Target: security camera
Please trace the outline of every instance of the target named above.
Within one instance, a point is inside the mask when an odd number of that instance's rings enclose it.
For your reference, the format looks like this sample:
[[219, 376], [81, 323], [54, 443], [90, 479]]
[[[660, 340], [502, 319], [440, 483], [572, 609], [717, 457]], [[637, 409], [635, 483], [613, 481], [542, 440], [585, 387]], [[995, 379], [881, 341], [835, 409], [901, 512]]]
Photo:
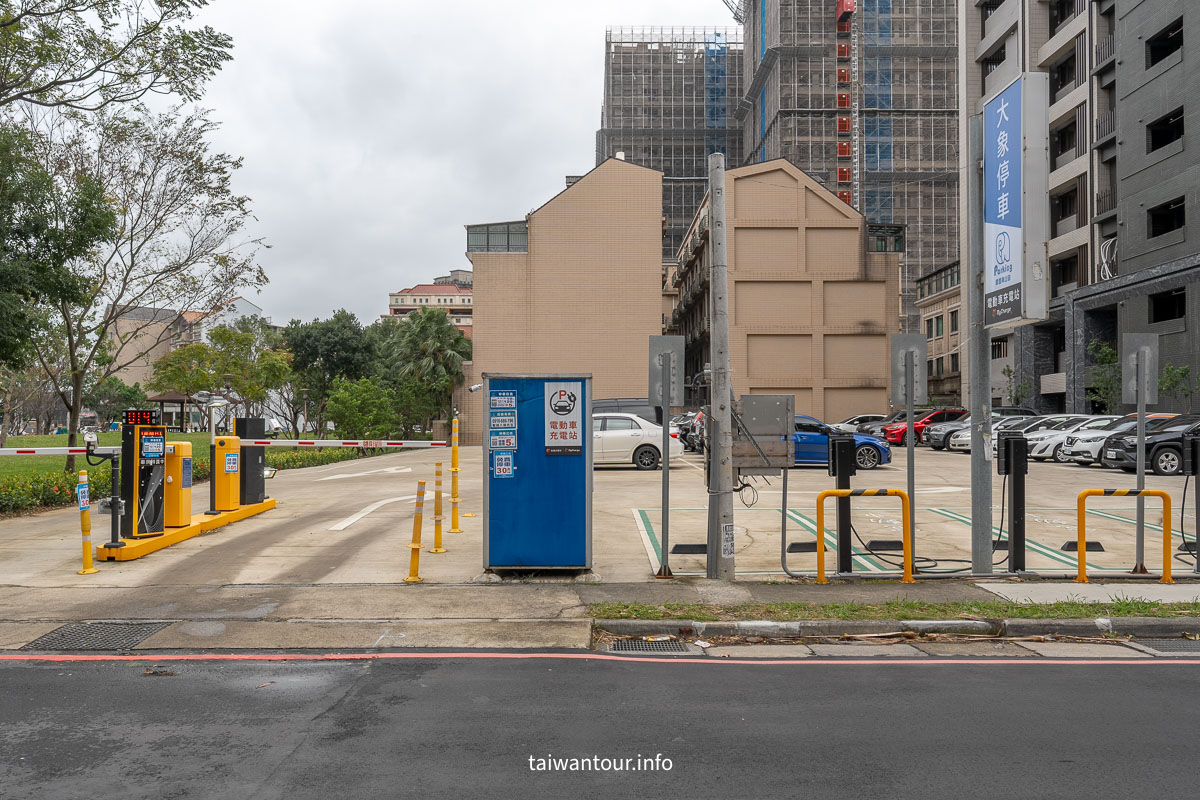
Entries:
[[475, 384], [468, 387], [468, 392], [472, 393], [476, 392], [483, 388], [483, 384]]

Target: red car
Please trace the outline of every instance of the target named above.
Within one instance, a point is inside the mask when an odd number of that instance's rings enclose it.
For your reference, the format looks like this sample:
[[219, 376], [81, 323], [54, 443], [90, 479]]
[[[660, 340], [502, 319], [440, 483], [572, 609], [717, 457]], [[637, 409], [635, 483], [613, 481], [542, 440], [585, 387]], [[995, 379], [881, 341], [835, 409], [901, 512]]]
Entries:
[[[967, 413], [965, 409], [959, 408], [955, 409], [939, 409], [927, 412], [923, 416], [918, 413], [916, 421], [913, 425], [917, 437], [914, 441], [918, 443], [924, 430], [927, 426], [939, 423], [952, 421]], [[907, 421], [902, 421], [885, 427], [884, 432], [885, 437], [889, 443], [900, 445], [906, 445], [906, 432], [910, 427]]]

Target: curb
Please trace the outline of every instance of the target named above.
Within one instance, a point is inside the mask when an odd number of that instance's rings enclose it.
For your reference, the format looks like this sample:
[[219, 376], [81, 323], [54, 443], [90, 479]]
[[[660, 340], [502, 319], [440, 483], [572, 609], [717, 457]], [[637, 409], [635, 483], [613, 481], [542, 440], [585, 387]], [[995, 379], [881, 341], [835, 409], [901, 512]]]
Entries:
[[1094, 637], [1106, 634], [1147, 638], [1175, 638], [1188, 634], [1200, 634], [1200, 619], [1140, 618], [1098, 618], [1091, 619], [923, 620], [806, 620], [785, 622], [757, 621], [708, 622], [687, 620], [594, 619], [592, 628], [618, 635], [635, 636], [665, 634], [696, 636], [759, 636], [763, 638], [788, 638], [880, 633], [903, 631], [1015, 637], [1047, 635], [1057, 636]]

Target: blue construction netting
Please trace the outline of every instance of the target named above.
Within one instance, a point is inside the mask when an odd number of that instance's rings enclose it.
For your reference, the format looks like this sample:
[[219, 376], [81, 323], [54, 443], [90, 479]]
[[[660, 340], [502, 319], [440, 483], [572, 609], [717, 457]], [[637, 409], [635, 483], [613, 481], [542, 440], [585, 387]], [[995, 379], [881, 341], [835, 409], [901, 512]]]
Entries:
[[727, 66], [728, 48], [725, 35], [721, 33], [707, 33], [706, 37], [705, 56], [705, 128], [712, 132], [705, 135], [706, 154], [727, 153], [728, 91]]

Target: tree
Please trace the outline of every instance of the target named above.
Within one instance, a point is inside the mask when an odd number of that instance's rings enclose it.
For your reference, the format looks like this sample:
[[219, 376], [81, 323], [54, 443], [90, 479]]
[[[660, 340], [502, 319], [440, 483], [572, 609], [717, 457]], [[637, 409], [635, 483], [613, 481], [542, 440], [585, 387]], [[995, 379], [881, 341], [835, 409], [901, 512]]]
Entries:
[[0, 123], [0, 365], [18, 369], [33, 356], [29, 347], [35, 331], [45, 326], [47, 318], [40, 304], [78, 303], [86, 296], [86, 286], [70, 268], [70, 263], [87, 255], [115, 232], [116, 214], [106, 201], [102, 185], [92, 176], [82, 172], [58, 180], [38, 161], [37, 137], [10, 124]]
[[59, 106], [94, 111], [113, 103], [135, 101], [150, 93], [174, 93], [189, 101], [198, 100], [205, 84], [230, 58], [231, 38], [208, 27], [189, 28], [195, 10], [206, 6], [210, 0], [0, 0], [0, 108], [20, 101], [43, 106]]
[[56, 166], [57, 178], [68, 184], [86, 174], [99, 182], [118, 215], [117, 231], [99, 246], [69, 262], [71, 273], [88, 287], [81, 302], [61, 301], [51, 308], [55, 338], [65, 345], [66, 369], [56, 372], [44, 347], [36, 347], [38, 357], [68, 413], [70, 444], [75, 445], [85, 386], [123, 369], [179, 334], [183, 321], [178, 309], [218, 310], [242, 289], [261, 286], [267, 279], [255, 261], [260, 239], [243, 239], [243, 229], [251, 218], [248, 198], [233, 194], [231, 180], [241, 161], [225, 154], [210, 152], [207, 139], [216, 126], [203, 113], [154, 115], [140, 108], [130, 114], [107, 111], [91, 115], [55, 113], [39, 121], [46, 131], [43, 163]]
[[471, 342], [450, 321], [446, 311], [427, 307], [411, 313], [395, 328], [395, 334], [386, 344], [383, 359], [393, 380], [414, 379], [423, 383], [435, 400], [435, 415], [447, 411], [453, 390], [464, 382], [463, 363], [471, 359]]
[[110, 375], [99, 381], [85, 397], [85, 404], [95, 412], [102, 426], [118, 420], [122, 411], [131, 408], [142, 408], [149, 407], [146, 394], [138, 382], [130, 386], [116, 376]]
[[1159, 392], [1168, 395], [1172, 398], [1172, 410], [1179, 409], [1186, 413], [1190, 413], [1193, 385], [1190, 366], [1178, 366], [1168, 363], [1163, 365], [1162, 371], [1159, 381]]
[[1032, 384], [1028, 381], [1015, 382], [1015, 372], [1011, 366], [1005, 366], [1002, 373], [1006, 380], [1006, 393], [1009, 405], [1014, 406], [1020, 406], [1032, 393]]
[[397, 410], [398, 404], [394, 393], [377, 375], [353, 381], [337, 378], [327, 399], [328, 415], [343, 436], [356, 439], [385, 439], [395, 434], [403, 425]]
[[307, 389], [309, 415], [317, 422], [317, 430], [322, 429], [326, 411], [326, 401], [338, 378], [353, 381], [371, 374], [375, 358], [375, 349], [354, 314], [340, 308], [328, 320], [316, 320], [306, 323], [293, 319], [282, 332], [283, 339], [293, 358], [292, 367], [299, 384], [294, 393], [304, 405], [302, 389]]
[[1098, 405], [1100, 413], [1112, 414], [1119, 413], [1121, 402], [1121, 382], [1120, 367], [1116, 350], [1101, 339], [1094, 339], [1088, 344], [1087, 351], [1093, 365], [1090, 374], [1090, 385], [1087, 391], [1086, 399]]

